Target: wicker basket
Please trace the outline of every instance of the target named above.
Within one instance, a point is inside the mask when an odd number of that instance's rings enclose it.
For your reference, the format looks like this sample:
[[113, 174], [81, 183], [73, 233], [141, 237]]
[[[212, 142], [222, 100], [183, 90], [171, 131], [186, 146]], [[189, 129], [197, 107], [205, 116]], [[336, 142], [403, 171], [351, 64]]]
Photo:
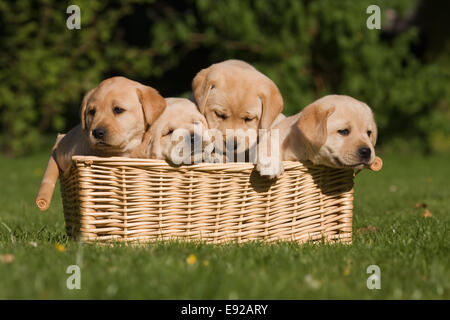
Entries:
[[310, 166], [297, 162], [284, 162], [285, 172], [275, 183], [259, 176], [251, 163], [235, 163], [217, 164], [203, 163], [189, 166], [173, 167], [159, 160], [123, 158], [117, 157], [107, 158], [74, 156], [70, 175], [60, 178], [66, 228], [69, 236], [86, 241], [148, 241], [174, 239], [206, 241], [212, 243], [221, 243], [231, 241], [243, 242], [251, 240], [272, 241], [280, 240], [301, 242], [317, 240], [351, 242], [352, 234], [353, 184], [354, 170], [349, 170]]

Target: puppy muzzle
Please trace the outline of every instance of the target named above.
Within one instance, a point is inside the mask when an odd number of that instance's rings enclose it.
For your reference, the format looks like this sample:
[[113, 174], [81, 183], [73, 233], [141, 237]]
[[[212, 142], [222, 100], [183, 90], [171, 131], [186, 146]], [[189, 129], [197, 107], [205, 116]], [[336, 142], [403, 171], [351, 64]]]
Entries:
[[104, 141], [106, 137], [107, 133], [106, 129], [105, 129], [102, 127], [98, 127], [91, 131], [92, 136], [97, 140], [99, 140]]

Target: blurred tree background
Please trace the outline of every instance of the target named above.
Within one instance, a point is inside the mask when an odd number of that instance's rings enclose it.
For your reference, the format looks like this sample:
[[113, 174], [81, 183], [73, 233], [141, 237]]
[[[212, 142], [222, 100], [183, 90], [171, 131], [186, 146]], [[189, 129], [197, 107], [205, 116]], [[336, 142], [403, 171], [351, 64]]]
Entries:
[[[284, 98], [286, 115], [294, 114], [317, 98], [330, 93], [347, 94], [368, 103], [374, 110], [380, 133], [379, 142], [385, 148], [395, 150], [416, 150], [428, 152], [450, 149], [450, 61], [449, 20], [450, 6], [448, 1], [372, 0], [317, 0], [288, 1], [284, 0], [248, 0], [108, 1], [96, 0], [76, 1], [24, 0], [8, 1], [0, 0], [0, 149], [11, 156], [25, 154], [39, 148], [45, 135], [66, 131], [79, 122], [79, 105], [84, 94], [103, 79], [115, 75], [121, 75], [154, 87], [165, 96], [190, 96], [192, 79], [199, 70], [213, 63], [232, 58], [245, 60], [270, 77], [279, 87]], [[382, 30], [368, 30], [366, 8], [373, 3], [381, 8]], [[77, 4], [81, 10], [81, 30], [69, 30], [66, 26], [67, 6]]]

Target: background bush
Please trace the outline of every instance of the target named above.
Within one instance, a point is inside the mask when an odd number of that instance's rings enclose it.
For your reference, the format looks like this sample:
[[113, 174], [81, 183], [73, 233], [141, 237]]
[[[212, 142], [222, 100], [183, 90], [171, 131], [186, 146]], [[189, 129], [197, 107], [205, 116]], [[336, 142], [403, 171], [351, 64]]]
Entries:
[[[36, 1], [21, 0], [0, 3], [0, 150], [11, 155], [20, 155], [39, 147], [42, 135], [65, 131], [79, 122], [78, 110], [83, 94], [103, 79], [115, 75], [122, 75], [155, 87], [165, 96], [189, 96], [191, 80], [200, 69], [229, 58], [243, 59], [253, 64], [275, 81], [284, 97], [286, 115], [294, 114], [319, 97], [329, 93], [348, 94], [368, 103], [374, 110], [380, 132], [379, 141], [386, 147], [430, 151], [450, 148], [450, 75], [448, 21], [449, 4], [445, 1], [414, 1], [402, 0], [380, 1], [325, 0], [317, 1], [294, 1], [272, 0], [257, 1], [235, 0], [131, 1], [127, 2], [94, 0], [69, 2], [44, 0]], [[381, 31], [366, 29], [366, 8], [372, 4], [380, 5], [383, 23]], [[68, 30], [66, 26], [66, 7], [75, 3], [81, 7], [81, 30]]]

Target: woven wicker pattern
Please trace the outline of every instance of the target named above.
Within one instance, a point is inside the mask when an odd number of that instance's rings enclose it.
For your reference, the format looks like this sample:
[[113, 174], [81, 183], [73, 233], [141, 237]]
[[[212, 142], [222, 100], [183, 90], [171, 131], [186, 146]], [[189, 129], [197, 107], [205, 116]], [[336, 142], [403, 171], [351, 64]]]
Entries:
[[301, 242], [319, 240], [351, 242], [353, 197], [353, 171], [320, 167], [308, 167], [299, 162], [284, 162], [285, 172], [274, 184], [256, 174], [253, 164], [243, 163], [211, 164], [207, 163], [178, 167], [169, 166], [165, 161], [147, 159], [82, 157], [75, 156], [70, 176], [60, 178], [67, 234], [85, 241], [147, 241], [167, 239], [200, 240], [213, 243], [221, 243], [231, 241], [243, 242], [251, 240], [271, 241], [284, 240]]

